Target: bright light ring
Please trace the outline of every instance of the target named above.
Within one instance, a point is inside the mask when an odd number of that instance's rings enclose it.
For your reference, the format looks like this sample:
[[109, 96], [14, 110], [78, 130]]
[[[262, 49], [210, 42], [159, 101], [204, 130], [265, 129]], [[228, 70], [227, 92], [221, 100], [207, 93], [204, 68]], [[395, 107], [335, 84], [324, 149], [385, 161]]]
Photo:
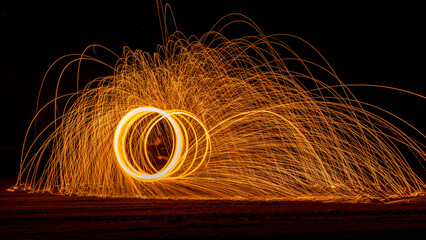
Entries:
[[[114, 137], [114, 149], [117, 160], [123, 171], [134, 179], [141, 181], [155, 181], [166, 178], [170, 178], [172, 174], [177, 172], [185, 160], [189, 149], [190, 150], [187, 129], [184, 129], [184, 125], [182, 121], [179, 117], [183, 117], [193, 132], [195, 137], [195, 152], [194, 157], [186, 170], [178, 176], [172, 177], [181, 177], [189, 175], [199, 168], [208, 156], [210, 145], [210, 139], [207, 130], [200, 120], [190, 113], [182, 110], [176, 110], [166, 111], [153, 107], [140, 107], [130, 111], [122, 118], [117, 126]], [[164, 119], [168, 121], [173, 131], [174, 139], [174, 143], [171, 155], [165, 167], [156, 173], [150, 174], [143, 172], [141, 168], [137, 169], [130, 163], [129, 158], [125, 150], [126, 142], [126, 138], [132, 125], [139, 120], [154, 113], [158, 113], [161, 117], [154, 121], [150, 121], [144, 130], [145, 135], [144, 140], [145, 158], [148, 157], [146, 150], [148, 136], [153, 128], [160, 120]], [[185, 117], [189, 117], [196, 121], [202, 128], [204, 132], [204, 136], [198, 137], [192, 124]], [[198, 145], [202, 138], [205, 138], [205, 151], [201, 159], [197, 163]], [[149, 160], [146, 161], [152, 166]]]

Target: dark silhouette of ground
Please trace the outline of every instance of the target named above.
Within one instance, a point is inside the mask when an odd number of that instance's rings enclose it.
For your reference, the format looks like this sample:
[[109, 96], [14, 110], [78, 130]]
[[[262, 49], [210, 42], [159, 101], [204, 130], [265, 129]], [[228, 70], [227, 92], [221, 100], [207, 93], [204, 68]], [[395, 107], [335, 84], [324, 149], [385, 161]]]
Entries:
[[64, 196], [17, 191], [13, 192], [6, 191], [6, 188], [12, 185], [13, 181], [5, 179], [1, 182], [0, 197], [0, 239], [126, 239], [141, 238], [158, 239], [169, 238], [238, 239], [253, 237], [257, 239], [314, 238], [364, 238], [380, 237], [406, 239], [426, 239], [426, 200], [422, 197], [387, 204], [381, 203], [329, 203], [307, 202], [258, 201], [181, 200], [129, 199]]

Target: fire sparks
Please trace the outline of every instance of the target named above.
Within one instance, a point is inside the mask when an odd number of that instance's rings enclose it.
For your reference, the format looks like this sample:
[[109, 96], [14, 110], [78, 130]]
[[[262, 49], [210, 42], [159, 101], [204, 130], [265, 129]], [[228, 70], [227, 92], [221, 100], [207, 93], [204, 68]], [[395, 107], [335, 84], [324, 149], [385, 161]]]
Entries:
[[[416, 195], [424, 190], [425, 184], [412, 170], [398, 147], [403, 146], [424, 164], [426, 158], [425, 146], [379, 115], [366, 110], [368, 104], [358, 101], [321, 55], [322, 65], [302, 58], [291, 48], [276, 36], [266, 37], [260, 31], [258, 36], [228, 39], [219, 32], [212, 31], [200, 38], [186, 38], [179, 32], [169, 37], [167, 42], [154, 54], [126, 49], [115, 66], [115, 75], [95, 80], [74, 94], [55, 98], [50, 104], [55, 104], [59, 98], [70, 99], [63, 114], [56, 117], [50, 125], [41, 131], [32, 144], [25, 144], [19, 177], [16, 184], [17, 188], [90, 196], [170, 198], [265, 199], [277, 198], [291, 200], [304, 199], [333, 201], [348, 200], [384, 199]], [[154, 154], [150, 147], [161, 143], [168, 154]], [[316, 70], [334, 80], [332, 84], [314, 77]], [[95, 58], [83, 54], [76, 61]], [[50, 130], [50, 134], [46, 139], [41, 136]], [[278, 52], [288, 54], [284, 58]]]

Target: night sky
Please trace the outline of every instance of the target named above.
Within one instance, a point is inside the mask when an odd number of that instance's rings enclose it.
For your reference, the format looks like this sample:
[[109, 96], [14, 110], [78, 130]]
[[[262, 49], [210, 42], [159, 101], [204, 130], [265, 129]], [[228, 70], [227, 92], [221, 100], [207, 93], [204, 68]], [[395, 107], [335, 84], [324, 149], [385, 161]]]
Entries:
[[[313, 5], [305, 3], [288, 3], [284, 1], [243, 1], [170, 1], [180, 31], [187, 35], [200, 36], [211, 28], [215, 22], [228, 13], [236, 12], [244, 14], [251, 18], [266, 34], [285, 33], [296, 35], [308, 41], [324, 55], [342, 80], [346, 83], [358, 83], [381, 84], [405, 89], [426, 95], [426, 78], [424, 74], [426, 61], [426, 37], [424, 33], [426, 18], [421, 5], [400, 5], [395, 1], [380, 5], [335, 4], [317, 3]], [[156, 45], [162, 43], [155, 0], [140, 1], [136, 4], [112, 3], [106, 1], [99, 5], [76, 5], [72, 2], [25, 3], [18, 2], [6, 4], [2, 3], [0, 7], [1, 54], [0, 75], [2, 137], [0, 139], [0, 159], [6, 167], [2, 167], [1, 173], [15, 175], [19, 161], [19, 150], [27, 128], [35, 112], [35, 104], [39, 87], [45, 72], [56, 59], [66, 54], [82, 52], [85, 47], [92, 44], [101, 44], [120, 55], [124, 46], [149, 52], [155, 51]], [[379, 89], [354, 89], [355, 94], [361, 99], [383, 107], [401, 116], [426, 133], [425, 115], [426, 101], [406, 95]], [[228, 38], [235, 34], [242, 37], [243, 31], [228, 32]], [[294, 49], [299, 50], [295, 44]]]

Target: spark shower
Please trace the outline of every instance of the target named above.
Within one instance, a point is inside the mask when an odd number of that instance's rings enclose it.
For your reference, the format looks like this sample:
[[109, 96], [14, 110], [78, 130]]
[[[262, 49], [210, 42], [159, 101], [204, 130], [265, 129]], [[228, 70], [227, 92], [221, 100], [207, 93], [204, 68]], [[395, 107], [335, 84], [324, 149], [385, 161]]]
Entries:
[[[96, 79], [74, 93], [61, 95], [57, 89], [55, 98], [39, 109], [28, 130], [22, 152], [21, 165], [15, 189], [85, 196], [205, 199], [271, 199], [337, 201], [355, 201], [382, 200], [419, 195], [425, 190], [425, 184], [411, 169], [406, 158], [416, 158], [423, 165], [426, 158], [424, 141], [425, 135], [417, 131], [422, 139], [411, 137], [379, 113], [385, 113], [416, 131], [411, 125], [389, 112], [359, 100], [351, 93], [350, 86], [342, 82], [322, 55], [312, 46], [298, 37], [283, 34], [265, 36], [251, 20], [241, 15], [233, 14], [223, 18], [219, 23], [225, 23], [222, 29], [217, 25], [201, 37], [188, 37], [178, 31], [171, 35], [164, 31], [165, 41], [152, 53], [125, 48], [114, 66], [106, 66], [115, 70], [113, 75]], [[223, 28], [233, 27], [232, 21], [226, 22], [228, 18], [236, 16], [257, 31], [256, 35], [230, 39], [223, 34]], [[90, 61], [104, 64], [101, 60], [90, 55], [90, 49], [106, 50], [99, 46], [89, 46], [82, 54], [66, 56], [54, 63], [74, 57], [65, 67]], [[286, 43], [286, 39], [297, 40], [300, 45], [307, 46], [320, 61], [315, 62], [301, 56]], [[35, 128], [37, 117], [54, 105], [54, 116], [51, 123], [41, 129]], [[28, 143], [30, 132], [35, 131], [37, 136]], [[400, 147], [408, 149], [411, 155], [403, 155]], [[64, 99], [66, 103], [61, 109], [58, 102]], [[160, 145], [164, 149], [162, 154], [157, 152]], [[61, 74], [56, 86], [61, 84]], [[320, 80], [317, 76], [327, 76]]]

